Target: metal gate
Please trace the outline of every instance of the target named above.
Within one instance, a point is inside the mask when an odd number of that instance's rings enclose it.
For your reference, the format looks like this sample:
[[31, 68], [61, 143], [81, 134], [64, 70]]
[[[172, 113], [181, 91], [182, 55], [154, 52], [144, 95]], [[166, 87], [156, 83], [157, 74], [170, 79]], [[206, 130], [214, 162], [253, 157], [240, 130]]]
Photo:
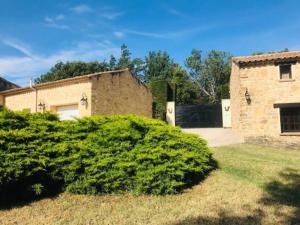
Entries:
[[188, 105], [176, 106], [175, 112], [176, 110], [175, 118], [176, 124], [177, 126], [181, 126], [183, 128], [203, 128], [222, 127], [222, 108], [221, 104], [217, 104], [213, 105]]

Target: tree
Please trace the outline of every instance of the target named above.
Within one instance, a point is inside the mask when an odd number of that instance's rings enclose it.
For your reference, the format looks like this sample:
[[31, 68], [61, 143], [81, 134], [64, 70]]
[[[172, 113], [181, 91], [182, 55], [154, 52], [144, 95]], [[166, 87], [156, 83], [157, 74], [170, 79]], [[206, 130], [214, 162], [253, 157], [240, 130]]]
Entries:
[[121, 47], [121, 55], [119, 59], [117, 67], [119, 68], [117, 69], [122, 69], [129, 68], [131, 71], [132, 67], [131, 54], [128, 48], [124, 43]]
[[60, 62], [56, 64], [46, 73], [35, 79], [35, 83], [39, 84], [40, 83], [48, 82], [58, 80], [74, 77], [81, 75], [94, 73], [99, 72], [106, 71], [110, 68], [106, 62], [87, 62], [75, 61], [73, 62], [65, 62], [67, 63]]
[[175, 87], [176, 91], [176, 104], [181, 105], [192, 104], [196, 104], [197, 101], [199, 97], [199, 92], [200, 92], [196, 85], [193, 83], [188, 74], [187, 71], [177, 64], [175, 64], [173, 68], [173, 73], [171, 81], [172, 86]]
[[174, 88], [176, 87], [176, 104], [194, 104], [197, 100], [197, 92], [199, 93], [196, 87], [193, 83], [185, 70], [171, 59], [167, 52], [160, 51], [156, 52], [151, 51], [145, 58], [144, 80], [150, 87], [152, 91], [154, 103], [153, 107], [155, 119], [156, 118], [164, 119], [166, 108], [166, 102], [172, 100], [171, 96], [172, 96], [175, 101], [174, 96], [170, 95], [170, 94], [174, 92]]
[[137, 76], [143, 81], [144, 81], [144, 76], [145, 64], [144, 60], [143, 60], [140, 58], [136, 58], [132, 60], [131, 72]]
[[221, 98], [229, 98], [229, 82], [231, 70], [231, 55], [226, 52], [214, 50], [210, 51], [207, 57], [202, 61], [201, 51], [193, 48], [191, 55], [186, 60], [185, 64], [189, 71], [190, 76], [192, 79], [198, 86], [202, 92], [206, 96], [208, 103], [215, 103], [220, 102]]
[[108, 64], [106, 61], [98, 62], [99, 61], [89, 62], [77, 61], [69, 62], [63, 63], [65, 62], [60, 62], [56, 64], [46, 73], [41, 75], [34, 80], [36, 84], [47, 82], [64, 79], [82, 75], [111, 70], [122, 69], [129, 68], [131, 72], [137, 75], [142, 76], [144, 69], [144, 60], [137, 58], [131, 61], [131, 54], [127, 46], [123, 44], [121, 47], [121, 57], [117, 60], [114, 55], [111, 55]]
[[109, 70], [113, 71], [114, 70], [115, 70], [117, 65], [117, 61], [114, 55], [111, 55], [110, 58], [108, 65], [109, 63]]
[[173, 60], [171, 60], [169, 55], [165, 52], [157, 51], [159, 52], [150, 51], [146, 57], [145, 56], [145, 61], [144, 78], [146, 83], [153, 82], [151, 81], [157, 80], [161, 80], [170, 81], [171, 77], [172, 77], [173, 67]]
[[[131, 57], [131, 53], [128, 47], [124, 44], [121, 47], [121, 55], [119, 59], [117, 64], [112, 68], [117, 69], [124, 69], [128, 68], [131, 72], [141, 78], [143, 77], [144, 68], [144, 64], [145, 64], [143, 60], [139, 58], [134, 58], [132, 61]], [[112, 59], [112, 56], [110, 62], [112, 62], [112, 66], [115, 61], [114, 60], [115, 58], [113, 57]]]
[[252, 55], [258, 55], [267, 54], [278, 53], [289, 52], [289, 49], [288, 48], [284, 48], [281, 50], [277, 51], [263, 52], [259, 51], [257, 52], [253, 52]]

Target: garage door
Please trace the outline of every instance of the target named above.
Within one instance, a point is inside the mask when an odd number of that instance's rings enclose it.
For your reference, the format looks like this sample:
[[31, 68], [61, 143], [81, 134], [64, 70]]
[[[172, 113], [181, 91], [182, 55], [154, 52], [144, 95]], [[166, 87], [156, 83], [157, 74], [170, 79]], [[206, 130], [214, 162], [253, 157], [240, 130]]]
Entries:
[[64, 106], [58, 106], [56, 109], [59, 116], [60, 120], [69, 120], [74, 119], [79, 117], [79, 112], [78, 105], [68, 105]]

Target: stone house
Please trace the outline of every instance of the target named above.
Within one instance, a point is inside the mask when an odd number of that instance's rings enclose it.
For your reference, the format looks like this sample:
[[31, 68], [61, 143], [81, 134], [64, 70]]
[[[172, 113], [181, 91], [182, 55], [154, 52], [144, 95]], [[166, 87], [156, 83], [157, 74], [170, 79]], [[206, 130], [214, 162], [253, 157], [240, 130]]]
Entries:
[[244, 136], [246, 142], [257, 143], [266, 143], [281, 146], [296, 147], [300, 147], [300, 52], [285, 52], [281, 53], [268, 54], [240, 57], [234, 57], [232, 61], [232, 71], [230, 83], [231, 106], [232, 128]]
[[51, 82], [34, 85], [22, 88], [16, 88], [8, 90], [0, 91], [0, 105], [4, 106], [13, 111], [20, 111], [39, 112], [50, 111], [58, 113], [61, 119], [70, 119], [75, 117], [79, 117], [95, 115], [130, 114], [134, 114], [148, 117], [152, 117], [152, 95], [150, 90], [136, 77], [127, 69], [123, 70], [95, 73]]

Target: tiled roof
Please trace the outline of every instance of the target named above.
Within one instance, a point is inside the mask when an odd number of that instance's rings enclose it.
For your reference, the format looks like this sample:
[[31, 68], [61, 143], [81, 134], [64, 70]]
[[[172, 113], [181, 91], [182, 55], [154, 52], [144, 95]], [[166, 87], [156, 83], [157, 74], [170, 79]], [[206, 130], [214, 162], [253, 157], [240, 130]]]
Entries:
[[233, 57], [233, 61], [240, 64], [244, 64], [260, 62], [275, 61], [285, 60], [296, 59], [300, 59], [300, 51], [292, 51], [290, 52], [285, 52], [277, 53], [265, 54], [249, 56]]

